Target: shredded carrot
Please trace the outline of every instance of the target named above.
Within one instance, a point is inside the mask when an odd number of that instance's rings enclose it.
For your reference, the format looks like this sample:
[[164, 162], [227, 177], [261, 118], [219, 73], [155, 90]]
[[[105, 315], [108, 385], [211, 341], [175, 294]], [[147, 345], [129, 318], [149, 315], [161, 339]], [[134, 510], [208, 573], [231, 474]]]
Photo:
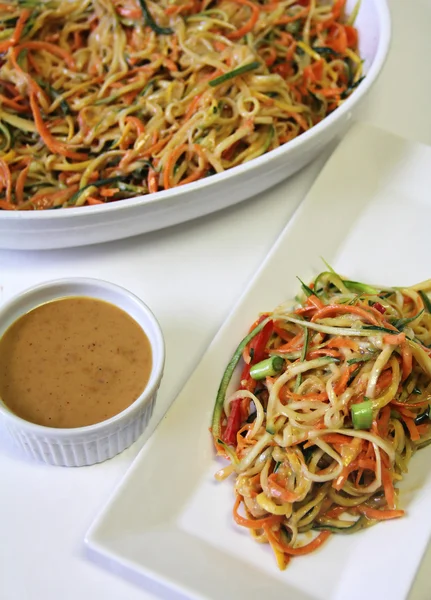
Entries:
[[236, 40], [241, 38], [251, 31], [259, 18], [260, 10], [258, 6], [249, 0], [233, 0], [237, 3], [247, 6], [251, 9], [251, 16], [248, 22], [243, 26], [239, 29], [228, 34], [226, 37], [232, 40]]
[[290, 340], [290, 341], [283, 345], [277, 348], [277, 353], [287, 353], [299, 348], [303, 345], [304, 335], [302, 332], [300, 332]]
[[156, 141], [153, 141], [153, 145], [142, 153], [142, 157], [146, 157], [157, 154], [159, 151], [163, 149], [165, 145], [167, 145], [170, 140], [172, 136], [170, 135], [165, 138], [158, 141], [157, 141], [157, 137], [154, 138]]
[[167, 57], [165, 57], [163, 61], [165, 66], [171, 71], [175, 71], [174, 72], [178, 71], [178, 67], [177, 66], [173, 60]]
[[346, 31], [344, 25], [334, 22], [328, 27], [328, 33], [325, 45], [330, 48], [339, 53], [345, 53], [348, 47], [347, 36]]
[[58, 202], [59, 203], [63, 203], [79, 189], [79, 185], [74, 185], [64, 189], [60, 190], [49, 193], [43, 192], [38, 192], [30, 198], [29, 203], [33, 204], [34, 206], [45, 205], [45, 204], [51, 206]]
[[344, 445], [345, 444], [351, 444], [352, 440], [351, 437], [340, 434], [334, 433], [330, 433], [332, 434], [327, 434], [321, 437], [322, 440], [330, 444]]
[[271, 3], [263, 4], [260, 6], [260, 10], [264, 12], [273, 12], [279, 5], [279, 0], [276, 1]]
[[344, 486], [351, 472], [352, 472], [357, 469], [357, 464], [355, 463], [351, 463], [350, 465], [344, 466], [339, 476], [336, 480], [333, 481], [332, 486], [335, 490], [340, 491]]
[[24, 200], [24, 188], [28, 172], [29, 172], [31, 162], [31, 158], [28, 158], [25, 162], [26, 164], [25, 168], [20, 172], [17, 178], [15, 189], [15, 196], [17, 204], [21, 204]]
[[188, 153], [192, 150], [200, 157], [204, 165], [207, 163], [206, 158], [202, 148], [197, 144], [193, 144], [191, 148], [186, 144], [182, 144], [170, 153], [163, 172], [163, 178], [164, 188], [168, 189], [172, 187], [185, 184], [198, 179], [201, 175], [204, 167], [197, 169], [190, 175], [176, 184], [173, 181], [173, 173], [175, 165], [182, 154], [186, 152]]
[[429, 401], [430, 400], [426, 399], [425, 400], [414, 402], [409, 403], [405, 402], [401, 402], [394, 400], [393, 399], [390, 403], [391, 406], [407, 409], [414, 409], [420, 407], [429, 405]]
[[268, 66], [272, 66], [275, 62], [277, 58], [277, 54], [276, 49], [272, 46], [268, 46], [263, 49], [265, 53], [264, 52], [264, 56], [265, 64]]
[[353, 365], [348, 366], [344, 369], [340, 378], [337, 383], [334, 387], [334, 391], [337, 395], [341, 395], [346, 389], [351, 375], [356, 369], [357, 365], [353, 364]]
[[254, 529], [261, 529], [265, 526], [272, 526], [279, 523], [283, 520], [283, 516], [273, 515], [264, 518], [258, 519], [248, 519], [239, 515], [238, 510], [241, 503], [241, 498], [237, 493], [236, 499], [233, 510], [233, 514], [235, 522], [239, 525], [249, 528]]
[[228, 148], [223, 152], [222, 157], [225, 160], [229, 160], [229, 161], [233, 160], [234, 156], [237, 151], [240, 144], [240, 142], [238, 141], [234, 143]]
[[376, 468], [376, 462], [374, 458], [373, 459], [369, 458], [359, 458], [357, 461], [357, 465], [359, 469], [373, 471], [371, 472], [375, 472]]
[[196, 110], [202, 98], [203, 93], [199, 95], [196, 95], [193, 99], [184, 117], [184, 120], [187, 121], [189, 120]]
[[346, 25], [344, 25], [347, 41], [347, 46], [352, 49], [356, 49], [356, 48], [358, 44], [358, 33], [355, 27]]
[[343, 13], [346, 2], [346, 0], [336, 0], [332, 9], [332, 18], [335, 19], [339, 19], [342, 14]]
[[403, 517], [406, 511], [402, 510], [386, 510], [374, 509], [370, 507], [364, 505], [360, 505], [356, 507], [357, 511], [365, 516], [370, 519], [382, 520], [386, 520]]
[[292, 503], [298, 500], [298, 496], [294, 493], [280, 485], [278, 482], [278, 478], [276, 473], [272, 473], [268, 478], [268, 487], [271, 492], [272, 496], [277, 498], [283, 502], [290, 502]]
[[49, 52], [63, 59], [67, 66], [72, 70], [76, 70], [76, 66], [75, 61], [72, 55], [59, 46], [57, 45], [42, 41], [32, 41], [24, 41], [16, 48], [18, 52], [24, 49], [35, 50], [44, 50]]
[[322, 517], [332, 518], [336, 518], [338, 517], [345, 512], [346, 512], [346, 507], [342, 506], [335, 506], [335, 507], [330, 509], [330, 510], [323, 513], [322, 512]]
[[214, 49], [218, 52], [223, 52], [228, 46], [224, 43], [218, 40], [213, 41], [213, 45]]
[[309, 6], [299, 11], [297, 11], [294, 15], [290, 16], [283, 16], [276, 20], [275, 22], [277, 25], [286, 24], [293, 22], [304, 17], [308, 14], [309, 10]]
[[383, 390], [389, 386], [392, 382], [393, 377], [392, 370], [389, 366], [388, 369], [384, 370], [379, 377], [377, 381], [376, 388], [376, 393], [380, 394]]
[[31, 14], [31, 10], [25, 9], [21, 11], [21, 12], [16, 25], [14, 32], [10, 38], [11, 39], [1, 42], [0, 43], [0, 52], [5, 52], [10, 48], [16, 45], [19, 41], [25, 25], [28, 19]]
[[73, 44], [74, 50], [77, 50], [83, 47], [83, 41], [81, 33], [81, 31], [77, 30], [75, 30], [74, 33], [74, 42]]
[[294, 313], [300, 315], [304, 315], [311, 316], [316, 312], [316, 308], [312, 306], [306, 306], [304, 307], [300, 307], [296, 309], [295, 309]]
[[191, 2], [186, 4], [178, 6], [173, 5], [169, 6], [165, 9], [165, 12], [168, 16], [180, 14], [188, 11], [192, 11], [194, 9], [195, 3]]
[[100, 190], [100, 195], [107, 197], [112, 197], [121, 190], [118, 189], [120, 188], [113, 188], [101, 187]]
[[320, 59], [304, 69], [303, 76], [304, 82], [320, 82], [323, 76], [324, 60]]
[[0, 183], [2, 187], [6, 189], [6, 201], [8, 204], [12, 204], [12, 179], [10, 170], [9, 166], [6, 161], [0, 158]]
[[316, 358], [320, 356], [331, 356], [335, 358], [340, 358], [343, 356], [342, 353], [336, 350], [332, 349], [320, 348], [321, 349], [310, 350], [307, 355], [307, 360], [310, 360]]
[[347, 337], [337, 337], [329, 340], [325, 345], [325, 347], [330, 348], [345, 348], [343, 347], [349, 348], [355, 351], [355, 352], [359, 351], [359, 347], [358, 343], [351, 339]]
[[138, 134], [138, 136], [142, 135], [145, 131], [145, 126], [143, 122], [137, 117], [133, 116], [129, 116], [126, 118], [126, 122], [129, 122], [134, 125], [135, 128]]
[[273, 542], [279, 549], [287, 554], [295, 556], [299, 556], [308, 554], [316, 550], [330, 537], [331, 533], [328, 531], [323, 531], [319, 533], [313, 541], [303, 546], [295, 547], [291, 547], [285, 544], [272, 530], [268, 524], [265, 524], [263, 527], [268, 538], [272, 540]]
[[292, 334], [282, 327], [276, 322], [274, 322], [273, 325], [274, 331], [283, 341], [287, 342], [291, 340], [293, 336]]
[[406, 336], [402, 331], [401, 333], [395, 334], [385, 334], [383, 337], [383, 342], [387, 344], [393, 345], [397, 345], [404, 344], [406, 340]]
[[9, 106], [14, 110], [18, 112], [26, 112], [27, 108], [18, 103], [16, 100], [11, 100], [13, 99], [8, 98], [2, 94], [0, 94], [0, 105], [3, 104]]
[[311, 294], [313, 295], [308, 296], [306, 302], [307, 306], [313, 307], [317, 309], [318, 310], [322, 309], [325, 305], [323, 303], [315, 294]]
[[417, 425], [416, 427], [418, 432], [421, 437], [427, 435], [428, 435], [430, 428], [431, 424], [429, 423], [424, 423], [420, 425]]
[[313, 89], [313, 93], [318, 94], [322, 96], [327, 98], [340, 96], [341, 94], [345, 92], [346, 87], [336, 87], [334, 88], [327, 88]]
[[291, 118], [293, 118], [300, 126], [304, 131], [306, 131], [310, 128], [309, 127], [307, 123], [303, 116], [298, 113], [291, 113]]
[[10, 210], [16, 210], [17, 208], [17, 206], [5, 200], [1, 200], [0, 198], [0, 209], [9, 211]]
[[412, 350], [409, 344], [405, 341], [402, 345], [402, 380], [405, 381], [412, 371], [413, 367], [413, 359]]
[[388, 436], [388, 430], [390, 419], [391, 408], [387, 405], [381, 411], [377, 422], [377, 426], [378, 434], [384, 438]]
[[30, 92], [30, 102], [36, 127], [37, 127], [39, 134], [47, 146], [53, 153], [77, 160], [85, 160], [86, 156], [85, 154], [72, 151], [63, 143], [58, 141], [53, 137], [43, 121], [40, 109], [38, 105], [36, 94], [35, 92]]
[[409, 418], [402, 413], [402, 418], [407, 427], [408, 430], [412, 441], [419, 441], [420, 439], [420, 435], [416, 425], [413, 418]]

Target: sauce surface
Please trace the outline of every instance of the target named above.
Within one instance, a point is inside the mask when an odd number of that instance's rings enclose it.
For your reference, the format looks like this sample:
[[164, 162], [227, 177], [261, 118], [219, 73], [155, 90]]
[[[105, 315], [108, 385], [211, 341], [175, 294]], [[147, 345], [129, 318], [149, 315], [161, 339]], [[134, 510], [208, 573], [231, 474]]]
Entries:
[[6, 406], [17, 415], [33, 423], [58, 428], [73, 428], [94, 424], [105, 420], [121, 412], [136, 400], [143, 391], [148, 382], [152, 366], [152, 354], [150, 342], [139, 324], [120, 308], [101, 300], [82, 297], [68, 297], [41, 305], [21, 317], [11, 325], [0, 340], [0, 396]]

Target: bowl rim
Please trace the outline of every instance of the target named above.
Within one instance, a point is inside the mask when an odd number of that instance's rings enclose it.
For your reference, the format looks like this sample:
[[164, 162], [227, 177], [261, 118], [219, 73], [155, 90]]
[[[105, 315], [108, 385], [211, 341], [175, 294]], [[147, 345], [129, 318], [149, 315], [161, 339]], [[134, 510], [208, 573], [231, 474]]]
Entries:
[[[72, 289], [70, 295], [60, 293], [44, 302], [51, 302], [61, 298], [74, 297], [88, 297], [103, 300], [116, 306], [128, 314], [132, 319], [136, 320], [126, 308], [119, 307], [116, 303], [103, 296], [103, 290], [115, 292], [134, 303], [144, 317], [153, 327], [156, 344], [150, 343], [153, 355], [153, 361], [152, 368], [148, 382], [142, 393], [126, 408], [110, 418], [91, 425], [71, 428], [59, 428], [42, 425], [28, 421], [12, 412], [2, 400], [0, 404], [0, 419], [8, 420], [21, 429], [38, 436], [43, 436], [47, 439], [55, 437], [60, 443], [62, 436], [73, 442], [75, 438], [92, 437], [105, 437], [100, 433], [108, 435], [113, 426], [119, 426], [121, 422], [134, 414], [140, 408], [148, 404], [156, 393], [163, 375], [165, 360], [165, 343], [162, 330], [158, 321], [153, 312], [141, 298], [122, 286], [102, 279], [81, 277], [69, 277], [46, 281], [28, 288], [17, 294], [0, 306], [0, 324], [4, 314], [27, 297], [29, 300], [40, 292], [53, 290], [57, 287], [69, 287], [80, 286], [84, 288], [99, 289], [102, 293], [89, 293], [88, 296], [81, 292], [74, 294]], [[30, 311], [44, 303], [36, 301]], [[13, 323], [27, 312], [24, 311], [14, 319]], [[142, 328], [146, 334], [144, 327], [139, 323]]]
[[167, 190], [163, 190], [102, 205], [75, 207], [68, 210], [53, 211], [49, 210], [39, 211], [0, 211], [0, 221], [56, 221], [92, 215], [102, 215], [117, 211], [122, 211], [141, 206], [167, 201], [188, 192], [193, 192], [208, 188], [231, 179], [245, 174], [254, 169], [261, 167], [275, 159], [291, 152], [306, 145], [308, 141], [322, 133], [336, 121], [349, 114], [352, 107], [360, 101], [368, 92], [377, 78], [385, 62], [389, 50], [391, 35], [391, 19], [387, 0], [372, 0], [376, 8], [379, 33], [376, 55], [364, 80], [343, 103], [319, 123], [307, 131], [286, 143], [252, 160], [206, 178]]

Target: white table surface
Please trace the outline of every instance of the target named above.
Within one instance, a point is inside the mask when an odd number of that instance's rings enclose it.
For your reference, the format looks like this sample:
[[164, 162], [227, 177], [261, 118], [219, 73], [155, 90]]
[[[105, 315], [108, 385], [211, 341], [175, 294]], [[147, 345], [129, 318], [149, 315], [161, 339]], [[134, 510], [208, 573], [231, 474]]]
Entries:
[[[164, 331], [167, 348], [166, 370], [152, 424], [154, 428], [186, 381], [196, 363], [288, 220], [309, 189], [328, 154], [290, 180], [288, 197], [278, 187], [262, 196], [223, 212], [183, 225], [129, 240], [92, 247], [44, 252], [18, 252], [0, 251], [0, 302], [35, 283], [61, 276], [89, 276], [105, 278], [125, 286], [142, 297], [154, 310]], [[0, 600], [138, 600], [171, 599], [169, 592], [150, 581], [136, 583], [122, 579], [88, 560], [83, 543], [86, 530], [122, 477], [145, 441], [145, 436], [121, 455], [108, 462], [88, 468], [70, 469], [51, 467], [30, 462], [5, 440], [0, 430]], [[431, 144], [431, 116], [429, 105], [431, 82], [429, 59], [431, 52], [431, 0], [389, 0], [393, 21], [393, 41], [390, 56], [380, 79], [358, 115], [361, 119], [411, 139]], [[431, 569], [431, 547], [424, 559], [408, 600], [430, 600], [431, 594], [427, 574]]]

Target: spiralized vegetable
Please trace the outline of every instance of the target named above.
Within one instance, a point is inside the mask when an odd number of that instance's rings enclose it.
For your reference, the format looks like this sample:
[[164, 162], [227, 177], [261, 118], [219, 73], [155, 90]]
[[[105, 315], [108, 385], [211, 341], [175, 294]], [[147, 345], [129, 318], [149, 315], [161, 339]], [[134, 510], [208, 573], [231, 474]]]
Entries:
[[0, 4], [0, 210], [33, 210], [101, 204], [171, 188], [229, 169], [280, 146], [317, 124], [342, 103], [362, 80], [362, 63], [357, 53], [358, 35], [353, 25], [354, 13], [349, 20], [344, 13], [344, 0], [163, 0], [12, 0]]
[[[352, 533], [387, 519], [402, 517], [405, 511], [399, 509], [397, 484], [401, 481], [415, 452], [431, 442], [431, 423], [429, 418], [431, 395], [431, 302], [426, 292], [431, 290], [431, 280], [409, 288], [380, 288], [348, 280], [331, 270], [319, 274], [309, 286], [302, 284], [302, 292], [294, 306], [282, 305], [269, 314], [264, 314], [253, 325], [229, 364], [219, 390], [213, 416], [212, 431], [217, 452], [231, 462], [215, 475], [220, 480], [234, 474], [235, 500], [233, 513], [236, 523], [247, 528], [258, 541], [270, 543], [280, 569], [284, 569], [292, 556], [307, 554], [315, 550], [332, 534]], [[233, 394], [227, 393], [232, 375], [242, 356], [244, 364], [239, 387]]]

